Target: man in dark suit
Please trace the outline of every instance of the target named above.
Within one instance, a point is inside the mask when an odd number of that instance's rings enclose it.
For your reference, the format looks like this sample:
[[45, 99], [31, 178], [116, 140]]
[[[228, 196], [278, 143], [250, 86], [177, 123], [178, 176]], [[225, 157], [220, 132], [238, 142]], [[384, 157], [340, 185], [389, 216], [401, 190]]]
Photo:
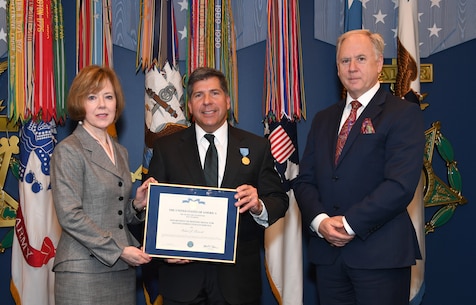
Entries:
[[165, 137], [159, 138], [155, 144], [148, 175], [155, 177], [157, 181], [167, 183], [206, 186], [207, 182], [203, 169], [206, 153], [211, 143], [204, 135], [213, 134], [218, 157], [218, 187], [236, 189], [236, 205], [240, 210], [236, 263], [232, 264], [222, 263], [196, 262], [180, 259], [168, 259], [159, 265], [159, 292], [163, 297], [165, 305], [190, 304], [260, 304], [261, 290], [261, 274], [260, 251], [263, 229], [285, 215], [288, 205], [288, 198], [281, 186], [279, 177], [274, 168], [269, 141], [264, 138], [230, 126], [227, 122], [227, 114], [230, 107], [230, 100], [226, 79], [221, 72], [211, 68], [197, 68], [189, 77], [187, 89], [189, 111], [195, 123], [188, 128]]
[[336, 60], [339, 77], [347, 91], [347, 98], [317, 113], [314, 118], [300, 166], [300, 172], [294, 187], [295, 195], [301, 210], [305, 227], [310, 228], [309, 260], [316, 265], [317, 290], [321, 304], [329, 305], [338, 304], [394, 305], [409, 304], [411, 266], [421, 257], [415, 232], [406, 209], [412, 199], [421, 174], [425, 139], [423, 118], [418, 105], [398, 98], [381, 88], [378, 80], [383, 64], [384, 41], [380, 35], [364, 30], [356, 30], [345, 33], [338, 39]]

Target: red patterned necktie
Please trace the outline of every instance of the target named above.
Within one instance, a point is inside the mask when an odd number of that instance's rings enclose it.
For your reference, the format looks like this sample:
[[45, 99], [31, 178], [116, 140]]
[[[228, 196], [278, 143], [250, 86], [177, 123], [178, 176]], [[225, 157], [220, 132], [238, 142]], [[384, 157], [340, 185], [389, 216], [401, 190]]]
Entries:
[[343, 125], [339, 133], [337, 143], [335, 155], [335, 164], [337, 164], [338, 159], [341, 153], [346, 141], [351, 129], [354, 124], [356, 120], [357, 109], [361, 107], [361, 103], [355, 100], [351, 102], [351, 106], [352, 106], [351, 112], [346, 120]]

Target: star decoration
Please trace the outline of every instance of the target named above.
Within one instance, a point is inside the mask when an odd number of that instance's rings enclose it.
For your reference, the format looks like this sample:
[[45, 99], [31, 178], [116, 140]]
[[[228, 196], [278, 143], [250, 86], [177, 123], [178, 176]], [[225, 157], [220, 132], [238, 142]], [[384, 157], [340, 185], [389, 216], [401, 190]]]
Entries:
[[393, 38], [396, 38], [398, 33], [398, 28], [394, 28], [390, 30], [394, 33]]
[[421, 16], [424, 14], [422, 13], [418, 13], [418, 22], [421, 23]]
[[440, 8], [439, 2], [440, 4], [441, 0], [431, 0], [431, 5], [430, 7], [436, 6]]
[[180, 11], [187, 10], [188, 10], [188, 0], [181, 0], [183, 1], [177, 3], [180, 5]]
[[0, 41], [2, 40], [6, 42], [7, 42], [7, 36], [3, 28], [0, 28]]
[[384, 18], [388, 15], [386, 14], [382, 14], [381, 10], [379, 10], [378, 14], [375, 14], [373, 15], [376, 19], [375, 23], [377, 24], [379, 22], [383, 22], [381, 23], [385, 24]]
[[363, 9], [364, 8], [368, 8], [366, 6], [366, 3], [370, 1], [371, 0], [360, 0], [362, 4]]
[[440, 31], [443, 29], [441, 28], [436, 27], [436, 23], [435, 22], [432, 28], [427, 28], [430, 32], [429, 37], [434, 36], [439, 37], [439, 31]]
[[181, 34], [181, 38], [179, 39], [183, 40], [187, 38], [187, 34], [188, 36], [186, 25], [185, 27], [184, 25], [183, 30], [179, 31], [181, 30], [177, 31]]
[[392, 0], [392, 1], [394, 4], [394, 9], [398, 8], [399, 6], [399, 0]]

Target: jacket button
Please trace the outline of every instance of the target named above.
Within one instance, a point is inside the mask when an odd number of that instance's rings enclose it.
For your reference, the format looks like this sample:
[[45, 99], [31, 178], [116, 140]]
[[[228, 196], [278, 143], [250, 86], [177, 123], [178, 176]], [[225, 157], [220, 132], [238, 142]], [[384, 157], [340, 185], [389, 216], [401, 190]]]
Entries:
[[336, 181], [340, 178], [337, 176], [336, 176], [332, 177], [333, 182], [334, 181]]
[[121, 195], [118, 199], [120, 200], [118, 201], [123, 201], [124, 199], [123, 195], [122, 197]]
[[338, 209], [339, 211], [340, 207], [336, 205], [335, 206], [334, 204], [333, 209], [337, 211]]
[[118, 227], [120, 228], [118, 229], [123, 229], [123, 225], [121, 224], [120, 223]]
[[122, 181], [119, 181], [118, 184], [119, 187], [122, 187], [123, 183]]
[[123, 211], [122, 210], [118, 210], [118, 215], [122, 215], [123, 213]]

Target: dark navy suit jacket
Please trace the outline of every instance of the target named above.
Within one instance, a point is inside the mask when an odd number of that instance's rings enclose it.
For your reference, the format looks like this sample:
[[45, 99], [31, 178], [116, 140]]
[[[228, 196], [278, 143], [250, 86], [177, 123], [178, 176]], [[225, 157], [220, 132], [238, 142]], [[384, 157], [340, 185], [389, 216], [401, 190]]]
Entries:
[[[228, 141], [226, 165], [221, 188], [235, 188], [243, 184], [249, 184], [257, 188], [259, 197], [264, 203], [268, 213], [270, 225], [285, 215], [288, 205], [288, 198], [281, 185], [280, 178], [275, 170], [268, 140], [240, 129], [228, 126]], [[242, 303], [247, 303], [258, 300], [261, 295], [261, 279], [260, 246], [262, 242], [263, 228], [255, 222], [249, 212], [240, 214], [238, 230], [237, 258], [235, 264], [222, 263], [217, 265], [218, 277], [221, 290], [226, 300], [231, 304]], [[153, 176], [160, 182], [202, 186], [206, 185], [205, 179], [201, 165], [196, 138], [195, 125], [168, 136], [158, 139], [154, 146], [153, 156], [150, 163], [148, 176]], [[204, 274], [211, 263], [193, 262], [181, 265], [164, 263], [159, 265], [159, 293], [165, 296], [181, 302], [188, 302], [197, 296], [204, 280]], [[239, 150], [243, 147], [249, 149], [250, 165], [242, 164], [242, 156]]]
[[[425, 141], [423, 117], [418, 105], [397, 98], [381, 87], [361, 114], [354, 125], [336, 166], [334, 160], [339, 124], [345, 104], [344, 99], [315, 115], [300, 165], [300, 172], [294, 187], [295, 195], [302, 213], [304, 227], [309, 228], [312, 220], [320, 213], [326, 213], [330, 216], [343, 215], [356, 234], [355, 238], [344, 247], [331, 247], [329, 243], [310, 229], [309, 254], [310, 261], [316, 264], [332, 264], [340, 253], [349, 267], [367, 269], [406, 267], [414, 264], [416, 259], [421, 257], [415, 232], [406, 209], [412, 199], [421, 174]], [[375, 133], [366, 133], [361, 130], [362, 122], [371, 120]]]

